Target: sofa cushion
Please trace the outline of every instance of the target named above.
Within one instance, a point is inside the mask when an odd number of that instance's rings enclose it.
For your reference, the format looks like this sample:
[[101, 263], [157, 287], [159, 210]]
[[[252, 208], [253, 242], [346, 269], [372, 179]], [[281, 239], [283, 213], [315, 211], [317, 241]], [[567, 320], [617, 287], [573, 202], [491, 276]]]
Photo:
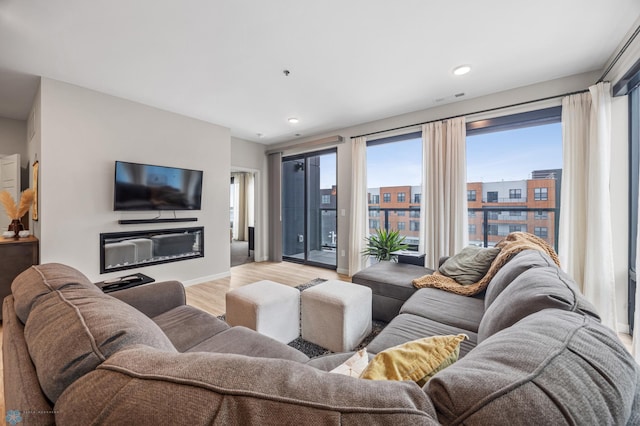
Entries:
[[399, 313], [406, 313], [420, 316], [448, 325], [459, 328], [476, 332], [478, 331], [478, 326], [484, 313], [484, 300], [480, 298], [464, 296], [433, 288], [424, 288], [417, 291], [401, 308]]
[[182, 305], [152, 318], [155, 323], [159, 326], [179, 352], [184, 352], [196, 345], [221, 332], [230, 328], [227, 323], [206, 312], [188, 305]]
[[287, 359], [288, 360], [305, 363], [310, 360], [306, 355], [296, 349], [274, 339], [242, 326], [236, 326], [228, 329], [217, 334], [197, 345], [189, 349], [188, 352], [211, 352], [244, 355], [254, 357]]
[[480, 323], [478, 331], [478, 343], [499, 331], [509, 327], [530, 314], [546, 309], [553, 308], [571, 311], [586, 311], [591, 313], [595, 312], [595, 308], [581, 296], [575, 283], [560, 269], [554, 266], [533, 268], [520, 274], [496, 299], [486, 311]]
[[517, 254], [498, 271], [488, 285], [485, 296], [485, 311], [490, 306], [504, 289], [516, 278], [524, 272], [532, 268], [556, 265], [550, 257], [538, 250], [525, 250]]
[[97, 293], [87, 288], [72, 286], [61, 286], [59, 290], [53, 291], [39, 298], [32, 308], [25, 325], [25, 338], [43, 391], [51, 401], [55, 402], [64, 389], [80, 377], [92, 370], [116, 352], [130, 345], [141, 344], [171, 352], [177, 352], [164, 333], [151, 319], [127, 304], [102, 293]]
[[411, 380], [422, 386], [436, 373], [453, 364], [459, 357], [460, 343], [467, 337], [463, 334], [456, 335], [436, 336], [427, 337], [408, 342], [385, 350], [377, 354], [366, 367], [359, 378], [375, 380]]
[[366, 348], [369, 353], [376, 354], [386, 349], [411, 341], [426, 337], [442, 335], [452, 335], [465, 334], [469, 337], [460, 343], [460, 358], [476, 346], [477, 338], [477, 334], [469, 330], [465, 330], [412, 314], [400, 314], [389, 323], [382, 331]]
[[100, 366], [97, 370], [80, 379], [63, 394], [56, 405], [56, 421], [62, 424], [125, 424], [148, 425], [166, 424], [265, 425], [288, 424], [315, 425], [326, 424], [355, 425], [378, 424], [435, 425], [433, 406], [419, 386], [410, 382], [373, 382], [320, 371], [311, 367], [285, 360], [256, 358], [227, 354], [197, 353], [167, 354], [148, 348], [133, 348], [118, 353]]
[[627, 424], [632, 414], [633, 400], [638, 398], [640, 368], [613, 332], [589, 316], [555, 309], [548, 309], [531, 315], [480, 343], [473, 351], [453, 365], [434, 376], [425, 387], [438, 412], [438, 420], [444, 424], [464, 424], [475, 425], [513, 423], [515, 418], [526, 424], [569, 424], [580, 425]]
[[460, 252], [449, 258], [440, 266], [439, 271], [440, 273], [453, 279], [460, 284], [465, 285], [470, 285], [478, 282], [486, 275], [493, 261], [499, 253], [501, 249], [494, 247], [486, 248], [474, 246], [468, 246], [463, 248]]
[[87, 277], [77, 270], [66, 265], [54, 263], [35, 265], [26, 270], [16, 277], [12, 284], [12, 293], [14, 297], [15, 309], [18, 316], [24, 325], [25, 324], [32, 307], [35, 302], [42, 296], [66, 286], [74, 286], [84, 288], [96, 294], [102, 294], [102, 292], [98, 287], [91, 283]]

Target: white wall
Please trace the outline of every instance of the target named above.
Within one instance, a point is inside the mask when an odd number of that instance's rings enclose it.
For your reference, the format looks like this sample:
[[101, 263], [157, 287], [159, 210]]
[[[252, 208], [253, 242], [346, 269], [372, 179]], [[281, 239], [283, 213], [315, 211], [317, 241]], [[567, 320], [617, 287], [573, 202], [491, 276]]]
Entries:
[[20, 154], [21, 158], [21, 167], [27, 167], [28, 163], [26, 136], [26, 121], [4, 118], [0, 118], [0, 156], [16, 154]]
[[[175, 279], [192, 284], [228, 275], [230, 262], [228, 221], [230, 137], [229, 129], [57, 81], [43, 78], [41, 84], [41, 207], [40, 226], [41, 262], [61, 262], [76, 267], [94, 281], [128, 273], [99, 274], [99, 234], [104, 232], [129, 231], [196, 226], [205, 226], [205, 258], [195, 259], [134, 269], [158, 280]], [[178, 212], [178, 217], [198, 217], [198, 222], [185, 223], [134, 225], [118, 225], [117, 220], [123, 218], [153, 218], [155, 212], [133, 213], [113, 211], [114, 160], [119, 160], [204, 170], [202, 211]]]
[[231, 137], [231, 170], [236, 171], [242, 171], [254, 173], [255, 178], [254, 187], [254, 195], [255, 243], [254, 258], [256, 262], [268, 260], [268, 220], [267, 173], [267, 161], [264, 145], [248, 141], [235, 137]]

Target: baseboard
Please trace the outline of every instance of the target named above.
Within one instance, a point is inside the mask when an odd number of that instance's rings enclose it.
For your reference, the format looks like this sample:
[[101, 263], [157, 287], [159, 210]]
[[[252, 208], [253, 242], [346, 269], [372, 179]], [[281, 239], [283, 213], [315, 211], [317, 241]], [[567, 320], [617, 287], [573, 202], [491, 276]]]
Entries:
[[629, 329], [629, 325], [627, 324], [618, 323], [617, 326], [619, 334], [620, 333], [629, 334], [630, 330]]
[[226, 271], [226, 272], [218, 274], [202, 277], [197, 278], [190, 280], [182, 282], [185, 287], [186, 287], [202, 283], [219, 279], [228, 277], [231, 275], [230, 271]]
[[256, 258], [253, 260], [256, 262], [265, 262], [269, 260], [268, 256], [262, 256], [264, 257]]

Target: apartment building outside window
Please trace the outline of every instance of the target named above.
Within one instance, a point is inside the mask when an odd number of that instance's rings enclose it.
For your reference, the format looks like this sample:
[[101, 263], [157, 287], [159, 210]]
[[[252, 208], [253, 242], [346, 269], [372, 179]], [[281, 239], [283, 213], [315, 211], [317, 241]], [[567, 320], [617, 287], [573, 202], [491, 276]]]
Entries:
[[476, 234], [476, 225], [474, 224], [469, 224], [468, 226], [470, 236], [471, 235]]
[[522, 232], [523, 230], [521, 225], [509, 225], [509, 233], [514, 232]]
[[468, 190], [467, 193], [467, 201], [476, 201], [476, 190]]
[[406, 195], [404, 192], [399, 192], [397, 195], [397, 202], [402, 203], [406, 202], [405, 201]]
[[397, 225], [397, 230], [401, 231], [405, 230], [405, 222], [398, 222]]
[[494, 235], [494, 236], [498, 235], [498, 225], [496, 224], [489, 224], [488, 227], [488, 235]]
[[534, 200], [539, 201], [544, 201], [548, 200], [548, 188], [535, 188], [534, 191]]
[[380, 196], [377, 194], [370, 196], [370, 204], [380, 204]]
[[383, 193], [383, 202], [386, 203], [390, 203], [391, 201], [391, 194], [389, 193]]
[[372, 229], [378, 229], [380, 228], [380, 224], [379, 220], [371, 219], [369, 221], [369, 228]]
[[418, 221], [410, 221], [410, 230], [413, 231], [418, 231], [420, 230], [419, 223]]
[[414, 194], [414, 201], [413, 199], [414, 204], [419, 204], [421, 201], [421, 194]]
[[330, 204], [331, 202], [330, 197], [331, 199], [330, 195], [322, 195], [321, 203], [324, 204]]
[[400, 211], [396, 211], [396, 215], [399, 216], [405, 216], [405, 211], [403, 210], [398, 210]]
[[548, 219], [548, 213], [547, 211], [539, 210], [540, 211], [536, 211], [534, 215], [534, 218], [540, 220]]
[[420, 212], [416, 210], [410, 210], [409, 215], [410, 218], [419, 218], [420, 216]]
[[509, 189], [509, 199], [521, 199], [521, 189]]
[[487, 192], [487, 202], [491, 203], [492, 202], [498, 202], [498, 192], [496, 191], [491, 191]]

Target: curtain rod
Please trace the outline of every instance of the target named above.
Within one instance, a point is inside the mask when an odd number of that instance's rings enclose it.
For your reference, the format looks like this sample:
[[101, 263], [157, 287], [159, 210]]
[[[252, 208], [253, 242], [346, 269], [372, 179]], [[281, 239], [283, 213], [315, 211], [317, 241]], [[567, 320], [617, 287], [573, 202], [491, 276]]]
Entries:
[[533, 100], [525, 101], [504, 106], [490, 108], [478, 111], [441, 118], [413, 124], [401, 126], [395, 128], [372, 132], [350, 137], [352, 138], [363, 137], [395, 131], [440, 121], [450, 120], [456, 118], [496, 111], [500, 110], [544, 101], [588, 92], [590, 90], [586, 89], [585, 90], [575, 91], [557, 95], [550, 96]]
[[633, 42], [640, 32], [640, 25], [638, 25], [633, 33], [618, 53], [611, 62], [602, 75], [598, 81], [598, 83], [603, 82], [605, 78], [612, 69], [615, 66], [622, 56], [630, 46], [632, 42]]

